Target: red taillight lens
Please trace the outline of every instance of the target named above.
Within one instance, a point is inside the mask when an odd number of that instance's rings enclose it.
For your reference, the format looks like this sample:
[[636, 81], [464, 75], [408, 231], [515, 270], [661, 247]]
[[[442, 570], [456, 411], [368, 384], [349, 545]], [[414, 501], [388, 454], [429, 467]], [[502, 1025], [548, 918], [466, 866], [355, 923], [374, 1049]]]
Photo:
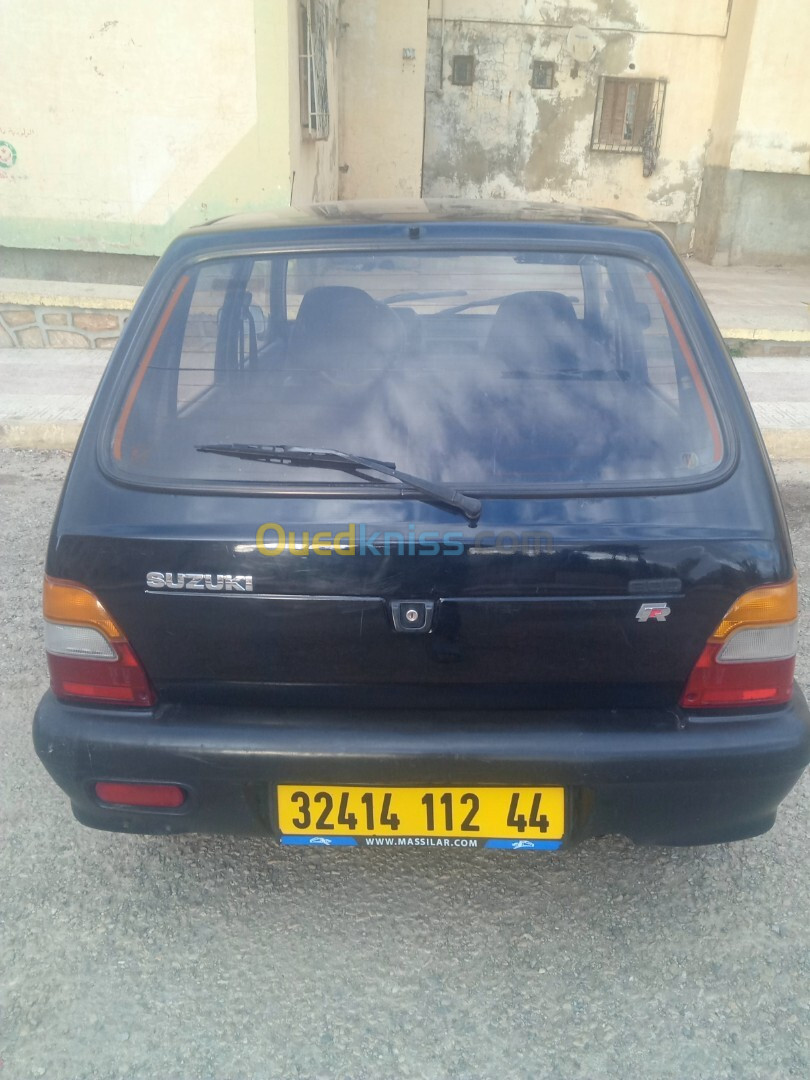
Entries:
[[686, 708], [720, 708], [735, 705], [780, 704], [789, 701], [792, 695], [795, 657], [778, 660], [761, 660], [742, 663], [718, 663], [716, 657], [722, 646], [716, 643], [708, 643], [696, 664], [681, 699], [681, 705]]
[[781, 704], [791, 700], [795, 662], [798, 597], [796, 577], [786, 584], [759, 588], [742, 595], [728, 611], [709, 640], [694, 667], [680, 701], [682, 707], [692, 709]]
[[126, 704], [148, 708], [155, 703], [155, 696], [142, 667], [128, 644], [116, 644], [114, 648], [117, 655], [116, 661], [91, 660], [47, 654], [53, 692], [60, 698], [83, 698], [102, 702]]
[[46, 621], [45, 640], [53, 692], [61, 699], [81, 699], [102, 703], [149, 707], [155, 703], [156, 698], [145, 671], [121, 630], [92, 592], [76, 583], [45, 578], [43, 609]]
[[177, 785], [115, 782], [98, 782], [95, 786], [95, 791], [98, 798], [107, 803], [124, 806], [151, 808], [177, 808], [184, 803], [186, 796], [185, 790]]

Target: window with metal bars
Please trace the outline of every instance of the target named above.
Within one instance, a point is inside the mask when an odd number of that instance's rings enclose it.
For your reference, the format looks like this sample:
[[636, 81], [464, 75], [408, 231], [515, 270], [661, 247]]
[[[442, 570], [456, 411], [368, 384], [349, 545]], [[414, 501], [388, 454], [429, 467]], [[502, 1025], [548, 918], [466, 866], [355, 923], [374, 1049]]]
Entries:
[[327, 13], [320, 0], [307, 0], [299, 5], [299, 77], [301, 125], [307, 135], [315, 140], [328, 138], [330, 124], [327, 79]]
[[451, 82], [455, 85], [461, 85], [465, 86], [472, 85], [474, 80], [474, 73], [475, 61], [473, 55], [457, 55], [453, 57], [452, 64]]
[[534, 60], [532, 64], [532, 70], [530, 84], [533, 89], [554, 89], [555, 63], [550, 61]]
[[645, 177], [655, 170], [660, 145], [664, 102], [666, 91], [666, 81], [661, 79], [632, 79], [602, 76], [599, 85], [591, 142], [591, 150], [624, 153], [637, 153], [643, 156]]

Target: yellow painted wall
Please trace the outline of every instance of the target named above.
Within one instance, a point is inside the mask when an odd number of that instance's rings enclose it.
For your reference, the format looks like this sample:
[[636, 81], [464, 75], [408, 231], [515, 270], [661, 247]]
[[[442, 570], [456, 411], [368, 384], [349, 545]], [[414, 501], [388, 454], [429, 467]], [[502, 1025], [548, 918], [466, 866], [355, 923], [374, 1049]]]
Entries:
[[[341, 120], [340, 143], [340, 198], [407, 197], [420, 195], [421, 184], [427, 30], [427, 0], [342, 0], [340, 11], [340, 104]], [[413, 59], [402, 57], [405, 49], [414, 49]]]
[[339, 130], [338, 80], [337, 67], [338, 0], [321, 0], [326, 4], [329, 29], [327, 44], [327, 63], [330, 119], [328, 139], [313, 139], [304, 133], [301, 122], [299, 77], [298, 0], [287, 0], [289, 5], [287, 43], [289, 62], [288, 66], [290, 177], [291, 202], [295, 206], [336, 199], [338, 195], [338, 175], [337, 166]]
[[810, 175], [810, 79], [808, 75], [808, 47], [810, 43], [810, 0], [758, 0], [730, 163], [732, 169]]
[[[342, 198], [414, 196], [421, 190], [423, 144], [426, 154], [425, 193], [528, 197], [621, 208], [689, 230], [708, 165], [760, 173], [810, 175], [810, 95], [804, 50], [810, 38], [810, 0], [733, 0], [730, 23], [728, 0], [330, 0], [319, 0], [329, 14], [328, 61], [331, 121], [328, 139], [311, 140], [301, 130], [298, 77], [298, 0], [80, 0], [0, 0], [3, 88], [0, 97], [0, 246], [157, 255], [184, 226], [232, 212]], [[653, 176], [643, 178], [641, 156], [589, 151], [599, 74], [668, 79], [660, 158]], [[574, 71], [565, 43], [573, 22], [592, 26], [603, 45], [594, 60]], [[449, 79], [453, 53], [479, 49], [487, 54], [473, 88], [453, 87]], [[551, 59], [558, 65], [554, 91], [532, 91], [528, 85], [531, 59]]]
[[726, 38], [723, 44], [723, 52], [706, 157], [706, 165], [727, 167], [735, 137], [747, 67], [753, 27], [757, 6], [757, 0], [734, 0]]
[[[0, 97], [0, 140], [14, 149], [0, 147], [0, 245], [151, 254], [160, 253], [171, 237], [186, 226], [232, 212], [289, 204], [293, 169], [296, 173], [295, 201], [336, 194], [336, 123], [329, 141], [305, 145], [301, 136], [297, 65], [297, 3], [293, 0], [88, 0], [66, 6], [63, 0], [4, 0], [0, 5], [0, 38], [3, 44], [3, 91]], [[336, 0], [327, 0], [335, 24]]]

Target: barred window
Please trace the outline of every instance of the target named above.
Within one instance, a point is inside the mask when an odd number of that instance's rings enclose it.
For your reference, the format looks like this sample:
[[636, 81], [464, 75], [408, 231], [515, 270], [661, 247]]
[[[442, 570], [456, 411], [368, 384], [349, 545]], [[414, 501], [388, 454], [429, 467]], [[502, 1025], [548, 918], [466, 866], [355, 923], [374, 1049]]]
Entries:
[[457, 55], [453, 57], [451, 82], [456, 85], [472, 85], [474, 78], [474, 57], [470, 55]]
[[644, 175], [650, 175], [655, 168], [660, 144], [666, 81], [661, 79], [631, 79], [601, 76], [599, 86], [591, 142], [591, 150], [642, 154], [644, 158]]
[[531, 87], [534, 89], [554, 89], [554, 84], [555, 66], [554, 62], [549, 61], [535, 60], [532, 64]]
[[301, 125], [308, 136], [315, 139], [326, 139], [329, 134], [330, 123], [328, 99], [326, 42], [327, 38], [327, 13], [321, 0], [307, 0], [299, 5], [299, 77]]

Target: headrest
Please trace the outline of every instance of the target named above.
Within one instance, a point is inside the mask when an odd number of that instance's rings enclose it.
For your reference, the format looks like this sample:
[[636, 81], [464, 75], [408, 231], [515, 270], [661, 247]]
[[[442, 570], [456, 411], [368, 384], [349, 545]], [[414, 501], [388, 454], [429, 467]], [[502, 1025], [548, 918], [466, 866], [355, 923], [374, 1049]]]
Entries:
[[487, 343], [487, 350], [513, 369], [534, 369], [563, 370], [577, 366], [577, 350], [581, 337], [581, 328], [571, 300], [562, 293], [549, 291], [528, 291], [514, 294], [505, 298], [500, 304], [493, 320]]
[[388, 359], [402, 346], [405, 330], [393, 311], [376, 301], [362, 289], [346, 286], [317, 286], [305, 293], [290, 334], [289, 359], [292, 365], [326, 368], [345, 365], [370, 366]]

